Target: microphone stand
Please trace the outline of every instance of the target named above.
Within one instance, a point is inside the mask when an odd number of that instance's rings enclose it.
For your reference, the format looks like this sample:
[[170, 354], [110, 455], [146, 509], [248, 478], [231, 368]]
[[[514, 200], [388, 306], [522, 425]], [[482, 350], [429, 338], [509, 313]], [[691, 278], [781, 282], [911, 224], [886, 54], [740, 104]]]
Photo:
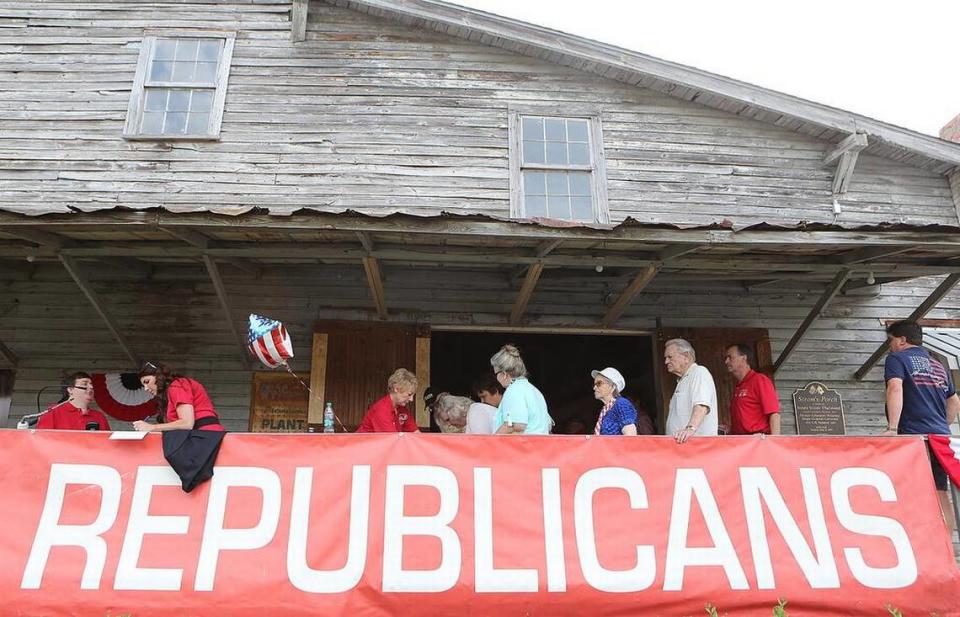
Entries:
[[69, 402], [69, 398], [54, 405], [45, 410], [40, 410], [40, 398], [42, 393], [53, 388], [64, 388], [64, 384], [53, 385], [45, 386], [38, 390], [36, 401], [38, 412], [34, 414], [25, 415], [20, 418], [16, 427], [18, 429], [29, 429], [31, 425], [35, 425], [37, 420], [42, 416], [58, 408], [64, 404]]

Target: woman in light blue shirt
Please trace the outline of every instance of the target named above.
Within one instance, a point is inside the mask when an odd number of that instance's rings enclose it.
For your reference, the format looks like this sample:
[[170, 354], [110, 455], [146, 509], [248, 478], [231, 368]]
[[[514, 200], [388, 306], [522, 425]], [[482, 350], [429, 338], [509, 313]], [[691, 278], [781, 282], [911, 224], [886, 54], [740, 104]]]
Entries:
[[527, 371], [518, 349], [513, 344], [506, 344], [491, 359], [491, 365], [498, 381], [505, 389], [495, 420], [496, 434], [549, 434], [553, 421], [548, 412], [545, 400], [542, 394], [527, 378]]

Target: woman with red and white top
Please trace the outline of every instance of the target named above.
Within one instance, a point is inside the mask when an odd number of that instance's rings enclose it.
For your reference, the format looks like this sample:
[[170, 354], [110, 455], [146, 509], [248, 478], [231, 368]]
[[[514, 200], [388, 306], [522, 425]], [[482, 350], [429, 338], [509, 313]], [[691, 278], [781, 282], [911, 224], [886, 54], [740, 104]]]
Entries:
[[151, 431], [187, 430], [194, 429], [210, 431], [225, 431], [214, 408], [211, 400], [202, 384], [191, 378], [174, 373], [169, 367], [162, 364], [146, 363], [140, 373], [140, 380], [145, 390], [155, 396], [158, 402], [157, 424], [152, 424], [142, 420], [133, 423], [135, 430], [144, 432]]

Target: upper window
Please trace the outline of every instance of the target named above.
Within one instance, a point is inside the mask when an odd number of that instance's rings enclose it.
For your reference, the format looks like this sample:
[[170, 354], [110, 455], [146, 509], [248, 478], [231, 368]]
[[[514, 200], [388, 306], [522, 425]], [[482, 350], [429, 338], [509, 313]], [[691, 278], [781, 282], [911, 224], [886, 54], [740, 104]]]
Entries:
[[517, 113], [512, 119], [511, 151], [512, 171], [512, 216], [519, 218], [539, 217], [580, 222], [605, 222], [609, 220], [606, 203], [599, 119], [595, 117], [556, 117]]
[[180, 37], [144, 37], [130, 101], [124, 134], [126, 138], [155, 139], [215, 139], [219, 137], [234, 37], [226, 34], [194, 33]]

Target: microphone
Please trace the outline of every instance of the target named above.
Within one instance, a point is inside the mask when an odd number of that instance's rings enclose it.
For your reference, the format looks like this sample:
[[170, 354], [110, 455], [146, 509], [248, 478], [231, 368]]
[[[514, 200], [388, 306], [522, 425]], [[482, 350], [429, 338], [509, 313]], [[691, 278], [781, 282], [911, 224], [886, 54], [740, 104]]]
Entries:
[[99, 423], [95, 421], [91, 421], [86, 423], [85, 430], [90, 431], [95, 431], [99, 430]]

